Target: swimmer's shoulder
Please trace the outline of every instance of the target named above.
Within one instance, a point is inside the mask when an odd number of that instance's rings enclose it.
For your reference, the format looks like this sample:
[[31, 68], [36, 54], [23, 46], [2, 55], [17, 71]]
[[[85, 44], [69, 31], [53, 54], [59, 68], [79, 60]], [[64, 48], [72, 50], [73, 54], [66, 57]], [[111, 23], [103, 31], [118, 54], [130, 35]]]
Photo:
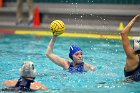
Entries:
[[12, 80], [7, 80], [2, 83], [4, 86], [11, 87], [15, 86], [18, 81], [19, 80], [16, 79]]
[[66, 70], [68, 70], [70, 66], [70, 64], [73, 63], [68, 61], [68, 59], [64, 64], [64, 65], [63, 69]]
[[33, 90], [48, 90], [47, 86], [46, 86], [43, 84], [39, 82], [35, 81], [36, 82], [31, 83], [30, 89]]

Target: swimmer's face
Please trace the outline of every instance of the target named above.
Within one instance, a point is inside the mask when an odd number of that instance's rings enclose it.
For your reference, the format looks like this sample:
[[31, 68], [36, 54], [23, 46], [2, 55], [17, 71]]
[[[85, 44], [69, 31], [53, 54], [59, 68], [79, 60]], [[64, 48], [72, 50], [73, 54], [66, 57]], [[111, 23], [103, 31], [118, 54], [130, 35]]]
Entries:
[[82, 51], [78, 51], [74, 54], [73, 55], [73, 61], [79, 63], [81, 63], [83, 60], [83, 55]]

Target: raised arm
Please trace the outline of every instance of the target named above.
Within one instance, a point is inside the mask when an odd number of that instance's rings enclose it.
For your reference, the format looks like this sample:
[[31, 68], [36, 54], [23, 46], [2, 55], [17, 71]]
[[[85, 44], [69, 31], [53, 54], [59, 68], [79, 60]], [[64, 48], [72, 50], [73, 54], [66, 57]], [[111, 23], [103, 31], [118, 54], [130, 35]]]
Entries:
[[135, 16], [128, 24], [124, 29], [121, 34], [123, 46], [125, 52], [128, 58], [133, 58], [134, 54], [134, 51], [131, 45], [130, 44], [129, 38], [128, 37], [129, 33], [135, 22], [138, 18], [140, 15], [140, 14], [139, 14]]
[[54, 44], [56, 40], [57, 36], [53, 35], [52, 39], [50, 41], [47, 49], [46, 54], [50, 60], [51, 60], [56, 64], [64, 68], [64, 69], [68, 69], [69, 65], [69, 64], [68, 60], [65, 59], [60, 57], [57, 55], [53, 53], [53, 50]]

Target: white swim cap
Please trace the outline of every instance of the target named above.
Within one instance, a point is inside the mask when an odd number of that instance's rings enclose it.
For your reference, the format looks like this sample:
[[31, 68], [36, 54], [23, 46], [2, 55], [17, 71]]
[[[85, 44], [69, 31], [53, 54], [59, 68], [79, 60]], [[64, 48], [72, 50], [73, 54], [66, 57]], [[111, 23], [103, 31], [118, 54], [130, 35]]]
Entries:
[[19, 70], [20, 75], [24, 77], [31, 78], [29, 77], [34, 78], [35, 78], [36, 74], [36, 69], [34, 67], [34, 63], [30, 61], [28, 61], [24, 62], [24, 63], [20, 69]]
[[134, 44], [133, 42], [133, 47], [135, 51], [140, 50], [140, 37], [134, 37], [134, 42], [133, 40]]

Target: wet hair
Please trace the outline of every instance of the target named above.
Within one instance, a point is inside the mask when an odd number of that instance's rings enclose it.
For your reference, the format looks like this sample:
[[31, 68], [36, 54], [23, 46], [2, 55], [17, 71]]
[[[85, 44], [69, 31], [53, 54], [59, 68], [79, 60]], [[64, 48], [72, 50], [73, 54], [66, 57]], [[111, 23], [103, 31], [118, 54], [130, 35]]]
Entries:
[[138, 50], [134, 52], [137, 54], [140, 54], [140, 50]]

